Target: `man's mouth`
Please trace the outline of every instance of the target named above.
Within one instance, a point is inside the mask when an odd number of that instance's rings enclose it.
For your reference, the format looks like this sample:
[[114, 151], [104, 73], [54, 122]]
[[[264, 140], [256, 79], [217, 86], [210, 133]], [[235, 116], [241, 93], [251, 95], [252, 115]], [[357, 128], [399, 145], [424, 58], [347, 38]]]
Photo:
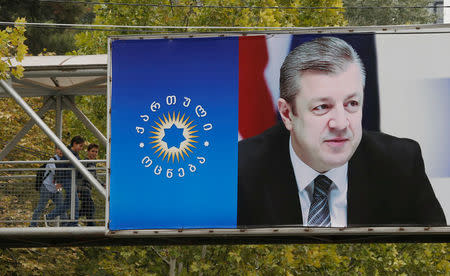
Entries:
[[331, 139], [327, 139], [323, 141], [330, 146], [334, 147], [338, 147], [344, 145], [345, 143], [349, 141], [349, 139], [347, 138], [335, 138]]

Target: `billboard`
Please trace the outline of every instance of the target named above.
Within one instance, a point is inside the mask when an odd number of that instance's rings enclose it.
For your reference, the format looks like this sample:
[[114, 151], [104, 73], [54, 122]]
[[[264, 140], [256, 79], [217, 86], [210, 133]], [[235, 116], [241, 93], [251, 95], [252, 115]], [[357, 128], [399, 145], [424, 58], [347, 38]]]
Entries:
[[395, 34], [360, 33], [338, 34], [254, 34], [189, 38], [150, 38], [118, 37], [110, 41], [110, 123], [109, 230], [156, 230], [205, 229], [227, 229], [229, 234], [241, 235], [243, 229], [253, 229], [258, 236], [258, 229], [277, 228], [292, 228], [349, 229], [361, 227], [435, 227], [447, 225], [446, 216], [450, 218], [450, 128], [443, 118], [449, 118], [450, 112], [444, 105], [450, 101], [450, 76], [448, 47], [450, 40], [441, 33], [417, 33]]

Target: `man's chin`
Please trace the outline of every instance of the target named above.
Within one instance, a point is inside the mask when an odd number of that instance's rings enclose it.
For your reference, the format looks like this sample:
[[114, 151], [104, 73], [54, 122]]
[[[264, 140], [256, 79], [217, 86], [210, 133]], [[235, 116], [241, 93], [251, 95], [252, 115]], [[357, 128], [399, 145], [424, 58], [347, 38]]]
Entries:
[[350, 158], [350, 154], [346, 153], [344, 156], [344, 154], [337, 156], [332, 156], [332, 158], [327, 158], [324, 160], [324, 164], [326, 169], [326, 171], [343, 166], [346, 162], [347, 163]]

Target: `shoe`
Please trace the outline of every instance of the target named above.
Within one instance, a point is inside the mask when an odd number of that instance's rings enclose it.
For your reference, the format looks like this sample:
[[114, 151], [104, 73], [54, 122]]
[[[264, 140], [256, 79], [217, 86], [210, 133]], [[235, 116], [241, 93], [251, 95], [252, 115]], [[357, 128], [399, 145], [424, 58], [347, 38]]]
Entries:
[[64, 225], [64, 226], [69, 227], [77, 227], [82, 226], [78, 223], [73, 221], [71, 222], [69, 222]]
[[44, 226], [47, 227], [49, 226], [47, 216], [45, 213], [44, 218]]
[[49, 215], [44, 215], [44, 221], [45, 227], [54, 227], [56, 226], [56, 222], [55, 221], [50, 219], [47, 216]]

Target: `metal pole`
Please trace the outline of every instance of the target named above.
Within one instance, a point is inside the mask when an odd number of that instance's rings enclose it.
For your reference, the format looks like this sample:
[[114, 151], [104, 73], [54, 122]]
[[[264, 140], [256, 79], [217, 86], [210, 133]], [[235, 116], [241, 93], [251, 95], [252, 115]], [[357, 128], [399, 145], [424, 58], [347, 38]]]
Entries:
[[43, 121], [34, 111], [20, 96], [20, 95], [3, 80], [0, 80], [0, 86], [2, 86], [7, 93], [11, 95], [14, 100], [19, 104], [45, 133], [63, 152], [74, 166], [79, 170], [82, 174], [93, 186], [97, 188], [102, 195], [106, 198], [106, 191], [98, 181], [84, 166], [72, 153], [64, 144], [51, 130]]
[[105, 137], [96, 127], [82, 111], [78, 109], [76, 105], [70, 100], [66, 97], [64, 97], [63, 100], [64, 102], [67, 106], [88, 129], [94, 134], [105, 147], [107, 144], [107, 140]]
[[56, 96], [56, 105], [55, 112], [56, 110], [55, 117], [55, 132], [58, 138], [61, 139], [62, 137], [62, 125], [63, 121], [62, 112], [62, 97], [64, 96]]
[[[51, 160], [53, 161], [47, 160], [37, 160], [27, 161], [21, 160], [19, 161], [0, 161], [0, 165], [10, 164], [8, 165], [17, 164], [41, 164], [56, 163], [54, 164], [61, 163], [68, 163], [71, 161], [67, 160]], [[106, 160], [104, 159], [99, 159], [97, 160], [79, 160], [79, 162], [84, 163], [106, 163]]]
[[48, 78], [49, 76], [60, 77], [77, 77], [86, 76], [90, 77], [95, 76], [106, 76], [107, 72], [106, 70], [106, 66], [102, 66], [100, 67], [105, 67], [104, 69], [100, 68], [96, 69], [88, 69], [66, 70], [53, 70], [31, 71], [25, 71], [24, 73], [24, 77], [27, 78], [35, 78], [44, 77]]
[[106, 205], [105, 212], [105, 224], [106, 228], [109, 228], [109, 222], [110, 224], [109, 216], [109, 212], [110, 206], [109, 202], [110, 196], [110, 188], [111, 166], [110, 168], [111, 161], [110, 157], [111, 157], [110, 153], [111, 149], [111, 92], [112, 86], [111, 88], [112, 78], [112, 64], [111, 59], [112, 61], [111, 50], [112, 44], [112, 40], [109, 36], [108, 41], [108, 55], [107, 60], [110, 62], [107, 62], [108, 75], [107, 82], [107, 139], [108, 143], [106, 149], [106, 182], [107, 200], [105, 200]]
[[[0, 160], [3, 160], [14, 148], [21, 139], [27, 134], [30, 129], [34, 126], [35, 122], [33, 119], [30, 119], [23, 127], [15, 136], [4, 148], [0, 153]], [[41, 109], [37, 112], [37, 116], [41, 117], [52, 107], [53, 103], [54, 103], [52, 99], [48, 99], [44, 104]]]
[[76, 206], [75, 198], [77, 190], [76, 189], [76, 173], [75, 169], [72, 169], [71, 172], [71, 197], [70, 220], [74, 220], [75, 218], [75, 204]]

